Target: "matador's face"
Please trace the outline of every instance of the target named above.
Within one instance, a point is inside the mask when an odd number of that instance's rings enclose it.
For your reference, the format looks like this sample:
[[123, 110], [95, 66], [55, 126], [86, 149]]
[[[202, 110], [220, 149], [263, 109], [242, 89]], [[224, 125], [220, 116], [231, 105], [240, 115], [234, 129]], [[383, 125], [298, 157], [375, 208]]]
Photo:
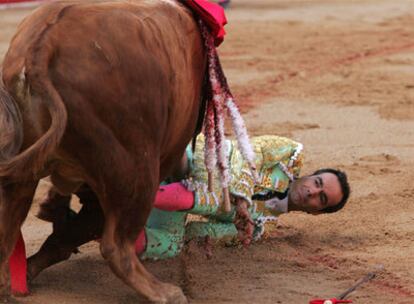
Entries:
[[331, 173], [322, 173], [317, 175], [305, 176], [293, 181], [290, 187], [288, 196], [289, 202], [289, 210], [297, 210], [317, 214], [324, 208], [337, 205], [341, 200], [343, 195], [339, 181], [335, 174]]

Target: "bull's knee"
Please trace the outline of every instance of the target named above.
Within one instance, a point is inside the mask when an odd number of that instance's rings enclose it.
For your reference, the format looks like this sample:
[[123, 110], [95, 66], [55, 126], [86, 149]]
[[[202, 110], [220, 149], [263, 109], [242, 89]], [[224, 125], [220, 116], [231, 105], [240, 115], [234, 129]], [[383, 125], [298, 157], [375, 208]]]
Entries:
[[116, 251], [116, 247], [115, 244], [107, 242], [102, 239], [100, 243], [100, 251], [102, 256], [105, 260], [109, 260], [113, 259], [114, 256]]
[[116, 267], [124, 276], [129, 277], [134, 270], [134, 263], [133, 259], [137, 259], [136, 255], [129, 255], [127, 251], [123, 251], [111, 244], [106, 244], [108, 243], [101, 242], [100, 247], [101, 253], [104, 259], [116, 265]]

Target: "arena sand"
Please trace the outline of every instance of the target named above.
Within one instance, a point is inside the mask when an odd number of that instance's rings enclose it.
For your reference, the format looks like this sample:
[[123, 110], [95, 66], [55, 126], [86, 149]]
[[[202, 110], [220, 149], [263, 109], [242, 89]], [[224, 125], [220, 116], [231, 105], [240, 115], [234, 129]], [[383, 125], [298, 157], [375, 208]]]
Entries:
[[[203, 250], [193, 247], [178, 258], [169, 261], [146, 262], [147, 267], [161, 279], [181, 285], [192, 303], [305, 303], [315, 297], [331, 297], [340, 293], [368, 272], [383, 264], [384, 269], [376, 278], [351, 295], [356, 303], [370, 304], [379, 303], [414, 304], [414, 43], [414, 2], [409, 0], [369, 1], [360, 0], [322, 1], [234, 0], [227, 13], [229, 21], [225, 43], [218, 49], [233, 92], [237, 97], [251, 134], [279, 134], [293, 137], [305, 145], [306, 160], [303, 174], [309, 173], [321, 167], [333, 166], [347, 171], [352, 185], [352, 197], [344, 210], [334, 215], [313, 216], [295, 213], [281, 216], [277, 226], [266, 238], [247, 249], [232, 247], [216, 246], [211, 259], [206, 259]], [[93, 242], [80, 248], [81, 253], [41, 274], [31, 286], [32, 295], [17, 301], [31, 304], [74, 303], [137, 303], [137, 296], [113, 275], [100, 256], [97, 243]], [[31, 212], [23, 226], [29, 253], [36, 251], [51, 230], [50, 225], [35, 218], [37, 206], [49, 185], [46, 180], [40, 184]], [[0, 59], [4, 55], [18, 23], [30, 10], [0, 10]]]

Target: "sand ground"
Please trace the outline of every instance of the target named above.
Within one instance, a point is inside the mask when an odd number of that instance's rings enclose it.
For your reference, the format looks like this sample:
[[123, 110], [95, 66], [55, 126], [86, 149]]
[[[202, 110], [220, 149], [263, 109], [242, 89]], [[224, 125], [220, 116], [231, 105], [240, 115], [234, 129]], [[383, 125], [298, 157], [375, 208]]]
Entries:
[[[293, 213], [280, 217], [278, 227], [270, 236], [247, 249], [215, 247], [213, 259], [208, 260], [197, 249], [174, 260], [145, 263], [160, 278], [180, 285], [193, 303], [305, 303], [314, 297], [331, 297], [340, 293], [368, 272], [381, 266], [385, 269], [373, 280], [350, 295], [355, 303], [367, 304], [382, 303], [414, 304], [414, 10], [414, 0], [318, 0], [312, 1], [282, 0], [234, 0], [227, 13], [229, 21], [225, 43], [219, 49], [223, 64], [233, 91], [238, 99], [251, 134], [271, 133], [290, 136], [304, 144], [306, 153], [305, 174], [321, 167], [332, 166], [348, 171], [353, 191], [349, 204], [339, 214], [315, 216]], [[41, 274], [31, 286], [32, 294], [19, 302], [36, 304], [53, 303], [137, 303], [137, 297], [113, 275], [101, 257], [96, 242], [81, 247], [81, 253]], [[39, 198], [48, 186], [43, 182], [24, 227], [29, 253], [34, 253], [50, 231], [50, 226], [34, 217]], [[29, 13], [30, 9], [8, 9], [0, 12], [0, 58], [2, 58], [19, 21]]]

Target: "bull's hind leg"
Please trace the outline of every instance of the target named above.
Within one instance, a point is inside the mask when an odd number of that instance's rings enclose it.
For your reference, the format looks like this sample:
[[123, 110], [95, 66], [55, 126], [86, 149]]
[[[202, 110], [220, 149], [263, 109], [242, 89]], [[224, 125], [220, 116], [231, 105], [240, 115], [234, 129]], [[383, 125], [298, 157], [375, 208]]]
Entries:
[[[137, 257], [135, 253], [135, 241], [138, 234], [144, 227], [147, 218], [149, 214], [151, 205], [149, 202], [153, 201], [158, 184], [158, 180], [148, 181], [149, 174], [146, 178], [142, 178], [142, 184], [134, 187], [135, 196], [124, 196], [127, 191], [120, 192], [110, 188], [113, 184], [106, 185], [107, 195], [107, 200], [101, 199], [105, 216], [105, 225], [101, 241], [101, 251], [104, 258], [108, 261], [111, 268], [117, 276], [143, 296], [148, 300], [155, 303], [187, 303], [187, 300], [179, 287], [173, 285], [160, 282], [151, 274], [146, 270]], [[117, 195], [110, 197], [108, 193], [116, 193]]]
[[19, 235], [20, 228], [30, 208], [37, 184], [37, 182], [17, 183], [11, 183], [7, 184], [3, 179], [1, 182], [2, 186], [0, 191], [0, 299], [5, 297], [9, 294], [8, 285], [8, 261]]

